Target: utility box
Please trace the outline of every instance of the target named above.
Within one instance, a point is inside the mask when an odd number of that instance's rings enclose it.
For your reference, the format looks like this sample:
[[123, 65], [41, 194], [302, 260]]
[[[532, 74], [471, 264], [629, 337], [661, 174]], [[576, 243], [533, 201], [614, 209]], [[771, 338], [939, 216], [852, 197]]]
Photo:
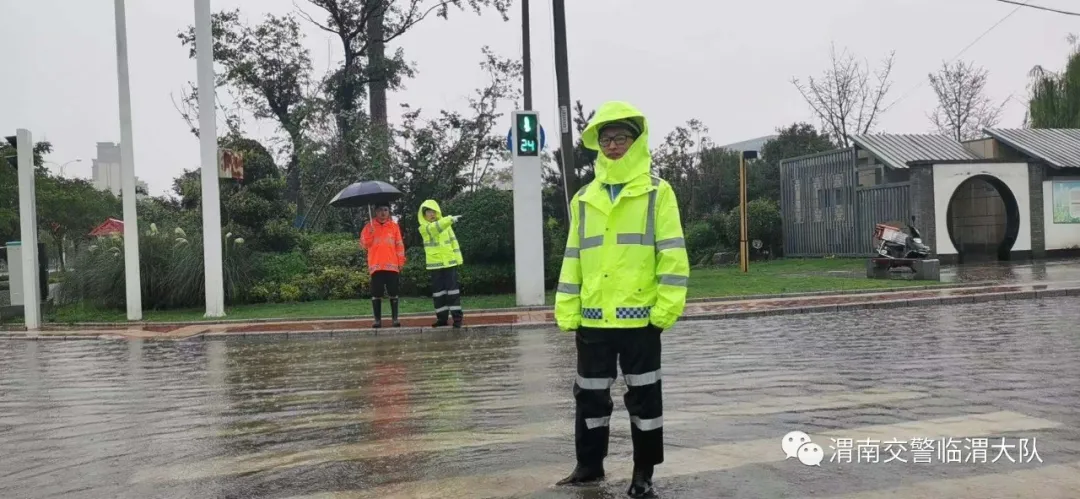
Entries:
[[7, 261], [8, 265], [10, 306], [21, 306], [25, 304], [23, 287], [22, 252], [21, 242], [6, 242]]
[[[23, 283], [27, 273], [23, 268], [22, 257], [22, 252], [26, 250], [19, 241], [6, 242], [7, 259], [9, 278], [9, 293], [11, 306], [24, 306], [26, 298], [24, 294]], [[38, 273], [41, 298], [43, 302], [47, 300], [49, 295], [48, 274], [48, 260], [44, 243], [38, 243], [39, 272]]]

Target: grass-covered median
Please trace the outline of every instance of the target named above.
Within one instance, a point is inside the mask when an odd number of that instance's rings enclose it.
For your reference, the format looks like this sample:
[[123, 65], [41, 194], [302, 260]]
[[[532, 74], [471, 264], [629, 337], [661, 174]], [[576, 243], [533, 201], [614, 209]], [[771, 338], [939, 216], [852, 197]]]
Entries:
[[[690, 281], [689, 298], [713, 298], [788, 293], [880, 289], [932, 284], [925, 281], [899, 280], [875, 280], [865, 278], [865, 259], [823, 259], [801, 260], [792, 259], [753, 263], [748, 274], [742, 273], [737, 266], [718, 268], [694, 269]], [[370, 299], [344, 299], [289, 303], [270, 303], [232, 306], [227, 309], [228, 319], [313, 318], [371, 315]], [[71, 323], [78, 322], [120, 322], [126, 320], [123, 310], [102, 310], [70, 305], [52, 311], [45, 317], [51, 322]], [[516, 302], [514, 295], [471, 295], [464, 289], [463, 306], [472, 310], [514, 307]], [[158, 322], [204, 320], [202, 308], [181, 310], [149, 310], [144, 313], [144, 320]], [[406, 297], [401, 300], [402, 314], [429, 312], [432, 308], [431, 299], [426, 297]], [[384, 303], [384, 315], [389, 315], [389, 305]], [[553, 293], [549, 293], [548, 304], [553, 303]]]

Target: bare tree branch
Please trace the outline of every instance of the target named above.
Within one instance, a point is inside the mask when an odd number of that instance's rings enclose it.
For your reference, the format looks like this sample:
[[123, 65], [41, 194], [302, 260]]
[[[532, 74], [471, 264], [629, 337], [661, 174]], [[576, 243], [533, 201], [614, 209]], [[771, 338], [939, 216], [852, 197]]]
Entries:
[[823, 129], [838, 143], [845, 147], [850, 146], [850, 135], [871, 133], [883, 112], [882, 103], [891, 86], [890, 76], [894, 63], [894, 53], [890, 53], [882, 63], [882, 68], [874, 72], [876, 82], [871, 83], [865, 61], [859, 61], [845, 50], [838, 55], [834, 46], [830, 55], [831, 65], [819, 78], [809, 77], [805, 85], [796, 77], [792, 81], [817, 118], [821, 121]]
[[928, 78], [938, 100], [938, 106], [927, 116], [938, 132], [948, 135], [959, 142], [980, 137], [984, 128], [992, 127], [998, 123], [1004, 106], [1007, 100], [995, 106], [985, 94], [988, 72], [984, 69], [962, 61], [958, 61], [952, 64], [944, 63], [937, 74], [929, 73]]

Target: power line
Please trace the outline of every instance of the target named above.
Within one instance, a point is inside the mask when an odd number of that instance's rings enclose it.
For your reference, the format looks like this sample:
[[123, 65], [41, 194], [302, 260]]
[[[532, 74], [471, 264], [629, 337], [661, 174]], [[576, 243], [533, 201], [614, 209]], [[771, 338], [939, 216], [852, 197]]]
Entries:
[[1042, 6], [1034, 5], [1028, 5], [1028, 2], [1022, 3], [1010, 0], [996, 0], [1000, 2], [1009, 4], [1018, 5], [1022, 7], [1026, 6], [1031, 8], [1067, 15], [1076, 16], [1080, 16], [1080, 13], [1060, 10], [1052, 8]]
[[[1028, 0], [1022, 3], [1014, 2], [1003, 0], [997, 0], [1003, 2], [1016, 4], [1016, 7], [977, 37], [949, 60], [946, 64], [953, 62], [976, 44], [982, 39], [1012, 16], [1032, 0]], [[891, 104], [883, 109], [881, 112], [884, 113], [909, 96], [916, 90], [920, 89], [926, 82], [925, 77], [916, 85], [912, 87]]]

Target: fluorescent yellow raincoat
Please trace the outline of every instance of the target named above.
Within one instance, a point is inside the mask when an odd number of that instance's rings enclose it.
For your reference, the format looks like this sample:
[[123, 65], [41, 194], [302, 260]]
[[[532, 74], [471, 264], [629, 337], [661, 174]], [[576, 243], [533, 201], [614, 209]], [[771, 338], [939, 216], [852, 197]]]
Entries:
[[[689, 265], [675, 193], [668, 182], [651, 175], [651, 156], [648, 146], [648, 124], [641, 112], [625, 102], [609, 102], [600, 107], [581, 137], [586, 148], [598, 150], [599, 125], [615, 120], [632, 119], [640, 124], [642, 132], [622, 158], [613, 161], [600, 154], [596, 163], [596, 180], [583, 187], [572, 199], [570, 228], [556, 296], [555, 316], [559, 328], [570, 332], [581, 326], [595, 328], [638, 328], [651, 324], [664, 330], [672, 327], [685, 310]], [[625, 184], [613, 202], [606, 188], [606, 184]]]
[[[429, 199], [423, 202], [418, 212], [419, 230], [423, 240], [426, 260], [426, 269], [431, 270], [450, 268], [463, 264], [462, 254], [455, 234], [452, 227], [453, 219], [449, 217], [443, 217], [440, 206], [435, 200]], [[436, 214], [436, 222], [428, 222], [423, 215], [424, 209], [433, 209]]]

